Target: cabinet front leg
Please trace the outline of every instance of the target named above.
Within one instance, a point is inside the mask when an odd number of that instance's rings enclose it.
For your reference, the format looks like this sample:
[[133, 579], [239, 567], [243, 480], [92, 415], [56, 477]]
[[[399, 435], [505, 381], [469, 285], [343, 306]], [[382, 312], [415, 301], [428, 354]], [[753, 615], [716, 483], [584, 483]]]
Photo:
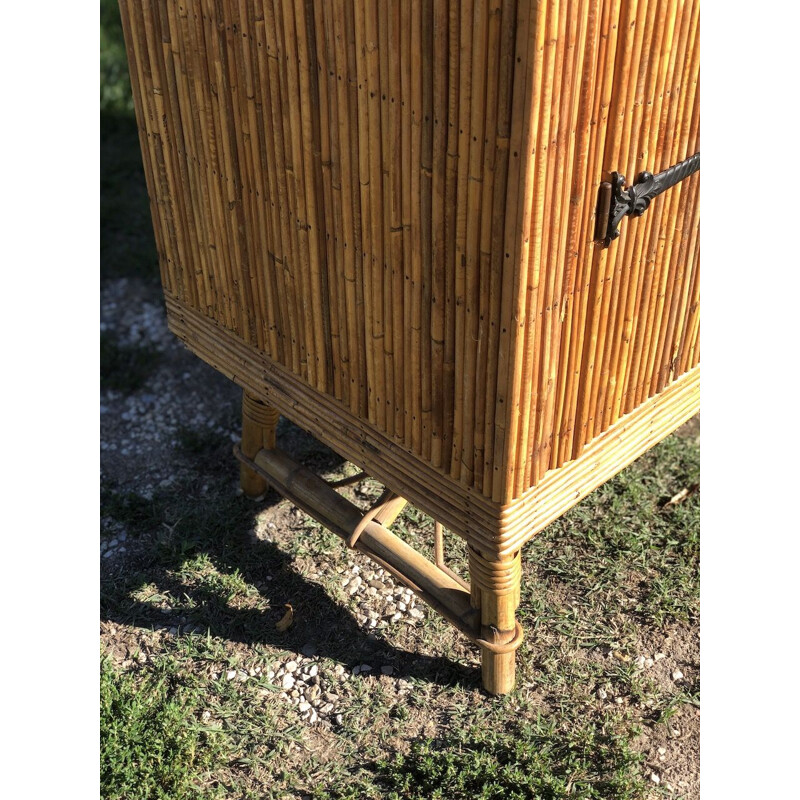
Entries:
[[505, 694], [513, 690], [515, 683], [515, 649], [521, 642], [521, 631], [515, 619], [515, 614], [520, 598], [521, 561], [519, 552], [499, 560], [491, 560], [470, 546], [469, 551], [469, 564], [472, 605], [480, 610], [480, 637], [488, 646], [481, 645], [482, 661], [482, 680], [485, 690], [494, 695]]

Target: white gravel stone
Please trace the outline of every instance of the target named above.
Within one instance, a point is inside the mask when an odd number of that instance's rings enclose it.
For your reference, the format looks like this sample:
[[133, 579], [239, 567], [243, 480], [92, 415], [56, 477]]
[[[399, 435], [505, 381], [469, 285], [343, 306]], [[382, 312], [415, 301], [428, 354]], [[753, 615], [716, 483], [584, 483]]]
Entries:
[[341, 713], [335, 715], [335, 720], [336, 724], [341, 726], [343, 723], [343, 717]]
[[316, 664], [312, 664], [310, 668], [308, 670], [306, 674], [310, 677], [315, 677], [318, 673], [318, 667]]
[[295, 684], [295, 679], [292, 675], [288, 674], [283, 677], [281, 685], [284, 690], [289, 690], [293, 688]]
[[651, 781], [657, 785], [660, 784], [660, 777], [657, 773], [653, 772], [652, 772], [650, 776]]
[[291, 660], [285, 664], [284, 670], [288, 673], [292, 673], [296, 671], [298, 667], [298, 665], [296, 661]]
[[234, 668], [234, 670], [228, 670], [226, 674], [227, 680], [231, 681], [235, 679], [237, 674], [237, 672]]
[[672, 676], [673, 680], [678, 681], [684, 678], [684, 676], [682, 672], [678, 669], [677, 668], [674, 672], [673, 670]]
[[660, 652], [654, 654], [654, 659], [656, 662], [666, 658], [666, 654]]

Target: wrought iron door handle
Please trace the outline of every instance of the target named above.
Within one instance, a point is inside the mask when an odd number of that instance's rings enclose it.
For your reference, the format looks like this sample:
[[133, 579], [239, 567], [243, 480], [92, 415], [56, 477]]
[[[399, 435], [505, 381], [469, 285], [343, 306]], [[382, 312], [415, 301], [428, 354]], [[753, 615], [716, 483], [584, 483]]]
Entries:
[[646, 171], [640, 173], [635, 182], [625, 190], [626, 177], [620, 173], [612, 172], [610, 181], [605, 181], [600, 184], [596, 214], [595, 241], [601, 242], [603, 247], [608, 247], [620, 234], [618, 227], [624, 216], [641, 216], [647, 209], [654, 198], [700, 169], [700, 152], [689, 158], [655, 175]]

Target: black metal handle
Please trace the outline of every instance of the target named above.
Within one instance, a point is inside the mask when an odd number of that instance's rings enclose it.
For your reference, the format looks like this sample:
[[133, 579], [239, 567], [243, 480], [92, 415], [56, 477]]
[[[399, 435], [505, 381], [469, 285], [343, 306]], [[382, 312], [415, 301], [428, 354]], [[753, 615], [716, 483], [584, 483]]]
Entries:
[[596, 216], [595, 241], [601, 242], [603, 247], [608, 247], [620, 234], [618, 227], [625, 216], [641, 216], [647, 209], [654, 198], [700, 169], [700, 152], [689, 158], [655, 175], [646, 171], [640, 173], [633, 185], [625, 189], [626, 177], [616, 172], [611, 173], [611, 180], [602, 182], [599, 189]]

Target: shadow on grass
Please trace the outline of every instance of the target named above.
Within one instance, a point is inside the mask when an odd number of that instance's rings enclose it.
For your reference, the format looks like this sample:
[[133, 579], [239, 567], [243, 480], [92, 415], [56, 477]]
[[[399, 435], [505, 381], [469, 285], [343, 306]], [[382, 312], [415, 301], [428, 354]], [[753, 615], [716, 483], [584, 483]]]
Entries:
[[101, 113], [101, 183], [100, 188], [101, 210], [100, 218], [101, 236], [101, 276], [103, 280], [127, 277], [140, 279], [155, 285], [159, 279], [158, 260], [153, 231], [151, 214], [141, 157], [137, 126], [134, 118], [124, 113]]
[[137, 124], [135, 120], [119, 9], [116, 0], [100, 0], [100, 55], [101, 229], [101, 279], [134, 277], [155, 283], [158, 279], [157, 254], [152, 227], [150, 208], [142, 162]]
[[[289, 553], [253, 534], [257, 515], [282, 500], [274, 491], [258, 504], [234, 493], [229, 442], [211, 446], [200, 459], [192, 442], [193, 464], [215, 465], [187, 483], [158, 492], [151, 500], [105, 485], [101, 500], [103, 516], [121, 522], [128, 532], [128, 555], [118, 566], [103, 559], [101, 574], [101, 615], [105, 619], [146, 629], [192, 626], [215, 637], [251, 647], [263, 646], [299, 654], [310, 644], [317, 654], [350, 666], [364, 662], [393, 665], [395, 675], [447, 686], [478, 687], [479, 673], [445, 657], [432, 657], [395, 647], [381, 637], [380, 633], [363, 631], [350, 612], [323, 587], [298, 572]], [[336, 556], [335, 549], [345, 546], [337, 537], [301, 515], [292, 526], [296, 537], [304, 537], [317, 563]], [[310, 444], [305, 462], [315, 469], [330, 469], [342, 461], [331, 451], [324, 452]], [[275, 626], [285, 612], [285, 604], [292, 604], [295, 623], [284, 633]], [[219, 488], [203, 496], [199, 487], [216, 483]], [[332, 572], [320, 564], [319, 573], [328, 575]], [[162, 611], [158, 604], [170, 606], [169, 614]], [[298, 448], [303, 450], [303, 434]]]

